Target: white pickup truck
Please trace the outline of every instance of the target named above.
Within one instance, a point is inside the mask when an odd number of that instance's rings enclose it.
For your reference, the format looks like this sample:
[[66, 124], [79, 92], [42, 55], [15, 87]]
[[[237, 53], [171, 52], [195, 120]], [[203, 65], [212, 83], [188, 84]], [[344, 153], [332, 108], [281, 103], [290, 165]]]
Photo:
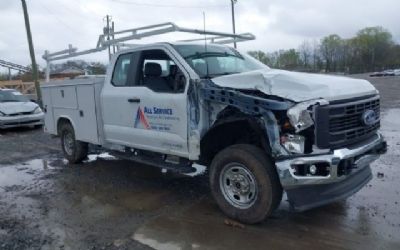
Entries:
[[279, 206], [284, 190], [292, 208], [301, 211], [346, 198], [361, 189], [372, 177], [370, 164], [386, 151], [386, 143], [378, 131], [380, 124], [380, 98], [378, 92], [368, 81], [342, 77], [291, 72], [271, 69], [252, 58], [227, 46], [210, 44], [206, 46], [189, 43], [159, 43], [139, 46], [119, 52], [112, 59], [105, 78], [101, 77], [53, 82], [42, 87], [43, 101], [45, 116], [45, 131], [61, 137], [61, 146], [66, 158], [72, 163], [78, 163], [86, 157], [90, 148], [101, 148], [118, 157], [166, 169], [183, 173], [193, 172], [198, 165], [207, 166], [211, 191], [220, 208], [230, 217], [245, 223], [257, 223], [268, 217]]

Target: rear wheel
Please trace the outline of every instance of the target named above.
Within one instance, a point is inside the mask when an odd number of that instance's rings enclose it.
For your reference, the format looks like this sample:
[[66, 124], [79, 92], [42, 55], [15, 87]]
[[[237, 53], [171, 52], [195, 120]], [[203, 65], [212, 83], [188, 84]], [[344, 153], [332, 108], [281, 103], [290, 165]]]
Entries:
[[260, 222], [266, 219], [278, 206], [282, 198], [282, 188], [273, 163], [266, 155], [264, 151], [252, 145], [238, 144], [229, 147], [217, 154], [212, 163], [210, 169], [210, 184], [212, 193], [218, 205], [228, 216], [241, 222], [250, 224]]
[[65, 158], [71, 163], [78, 163], [82, 162], [82, 160], [86, 158], [88, 153], [88, 144], [84, 142], [78, 141], [75, 138], [75, 133], [73, 128], [71, 124], [69, 123], [63, 123], [65, 124], [61, 125], [60, 131], [61, 141], [61, 145]]

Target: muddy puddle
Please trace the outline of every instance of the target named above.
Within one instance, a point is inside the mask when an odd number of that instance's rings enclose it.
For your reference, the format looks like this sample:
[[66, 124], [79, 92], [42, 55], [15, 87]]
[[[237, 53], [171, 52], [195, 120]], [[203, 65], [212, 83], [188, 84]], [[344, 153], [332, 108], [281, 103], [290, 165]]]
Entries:
[[276, 249], [400, 249], [400, 172], [397, 167], [400, 160], [400, 109], [392, 109], [385, 112], [382, 122], [382, 131], [389, 143], [389, 152], [372, 165], [374, 179], [358, 193], [347, 200], [302, 213], [294, 213], [289, 210], [287, 201], [283, 200], [279, 208], [270, 219], [259, 225], [242, 225], [229, 221], [220, 211], [210, 196], [207, 184], [208, 178], [200, 167], [197, 174], [187, 175], [178, 175], [155, 168], [116, 159], [107, 154], [92, 155], [81, 165], [70, 165], [58, 156], [32, 160], [21, 164], [0, 165], [0, 249], [118, 249]]

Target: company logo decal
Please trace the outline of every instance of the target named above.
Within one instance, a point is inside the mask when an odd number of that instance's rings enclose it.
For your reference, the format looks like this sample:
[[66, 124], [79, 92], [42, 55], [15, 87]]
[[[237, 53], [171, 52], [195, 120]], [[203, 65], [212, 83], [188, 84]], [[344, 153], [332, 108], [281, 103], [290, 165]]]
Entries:
[[373, 110], [366, 110], [362, 116], [362, 122], [367, 126], [371, 126], [378, 122], [379, 119], [377, 113]]
[[135, 128], [138, 128], [151, 129], [151, 128], [145, 114], [144, 113], [141, 108], [140, 106], [137, 111], [136, 117], [134, 125]]

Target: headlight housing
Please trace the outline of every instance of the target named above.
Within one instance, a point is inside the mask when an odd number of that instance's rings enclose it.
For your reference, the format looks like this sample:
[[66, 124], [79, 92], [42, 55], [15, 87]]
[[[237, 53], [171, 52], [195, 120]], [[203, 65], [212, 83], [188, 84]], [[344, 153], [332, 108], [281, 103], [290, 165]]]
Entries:
[[300, 107], [296, 106], [288, 110], [287, 114], [291, 124], [294, 128], [296, 132], [299, 132], [310, 127], [314, 124], [314, 122], [309, 111], [306, 109], [301, 109]]
[[281, 137], [281, 143], [285, 148], [285, 149], [291, 153], [300, 154], [304, 154], [305, 144], [305, 137], [300, 135], [286, 134], [282, 136]]
[[42, 111], [40, 107], [38, 105], [38, 108], [37, 106], [33, 112], [33, 114], [38, 114], [42, 113]]
[[300, 103], [299, 103], [292, 107], [287, 111], [287, 115], [291, 124], [294, 128], [296, 133], [297, 133], [306, 129], [314, 125], [314, 122], [311, 114], [313, 106], [318, 105], [325, 105], [329, 102], [323, 99], [316, 99], [318, 100], [313, 100]]

